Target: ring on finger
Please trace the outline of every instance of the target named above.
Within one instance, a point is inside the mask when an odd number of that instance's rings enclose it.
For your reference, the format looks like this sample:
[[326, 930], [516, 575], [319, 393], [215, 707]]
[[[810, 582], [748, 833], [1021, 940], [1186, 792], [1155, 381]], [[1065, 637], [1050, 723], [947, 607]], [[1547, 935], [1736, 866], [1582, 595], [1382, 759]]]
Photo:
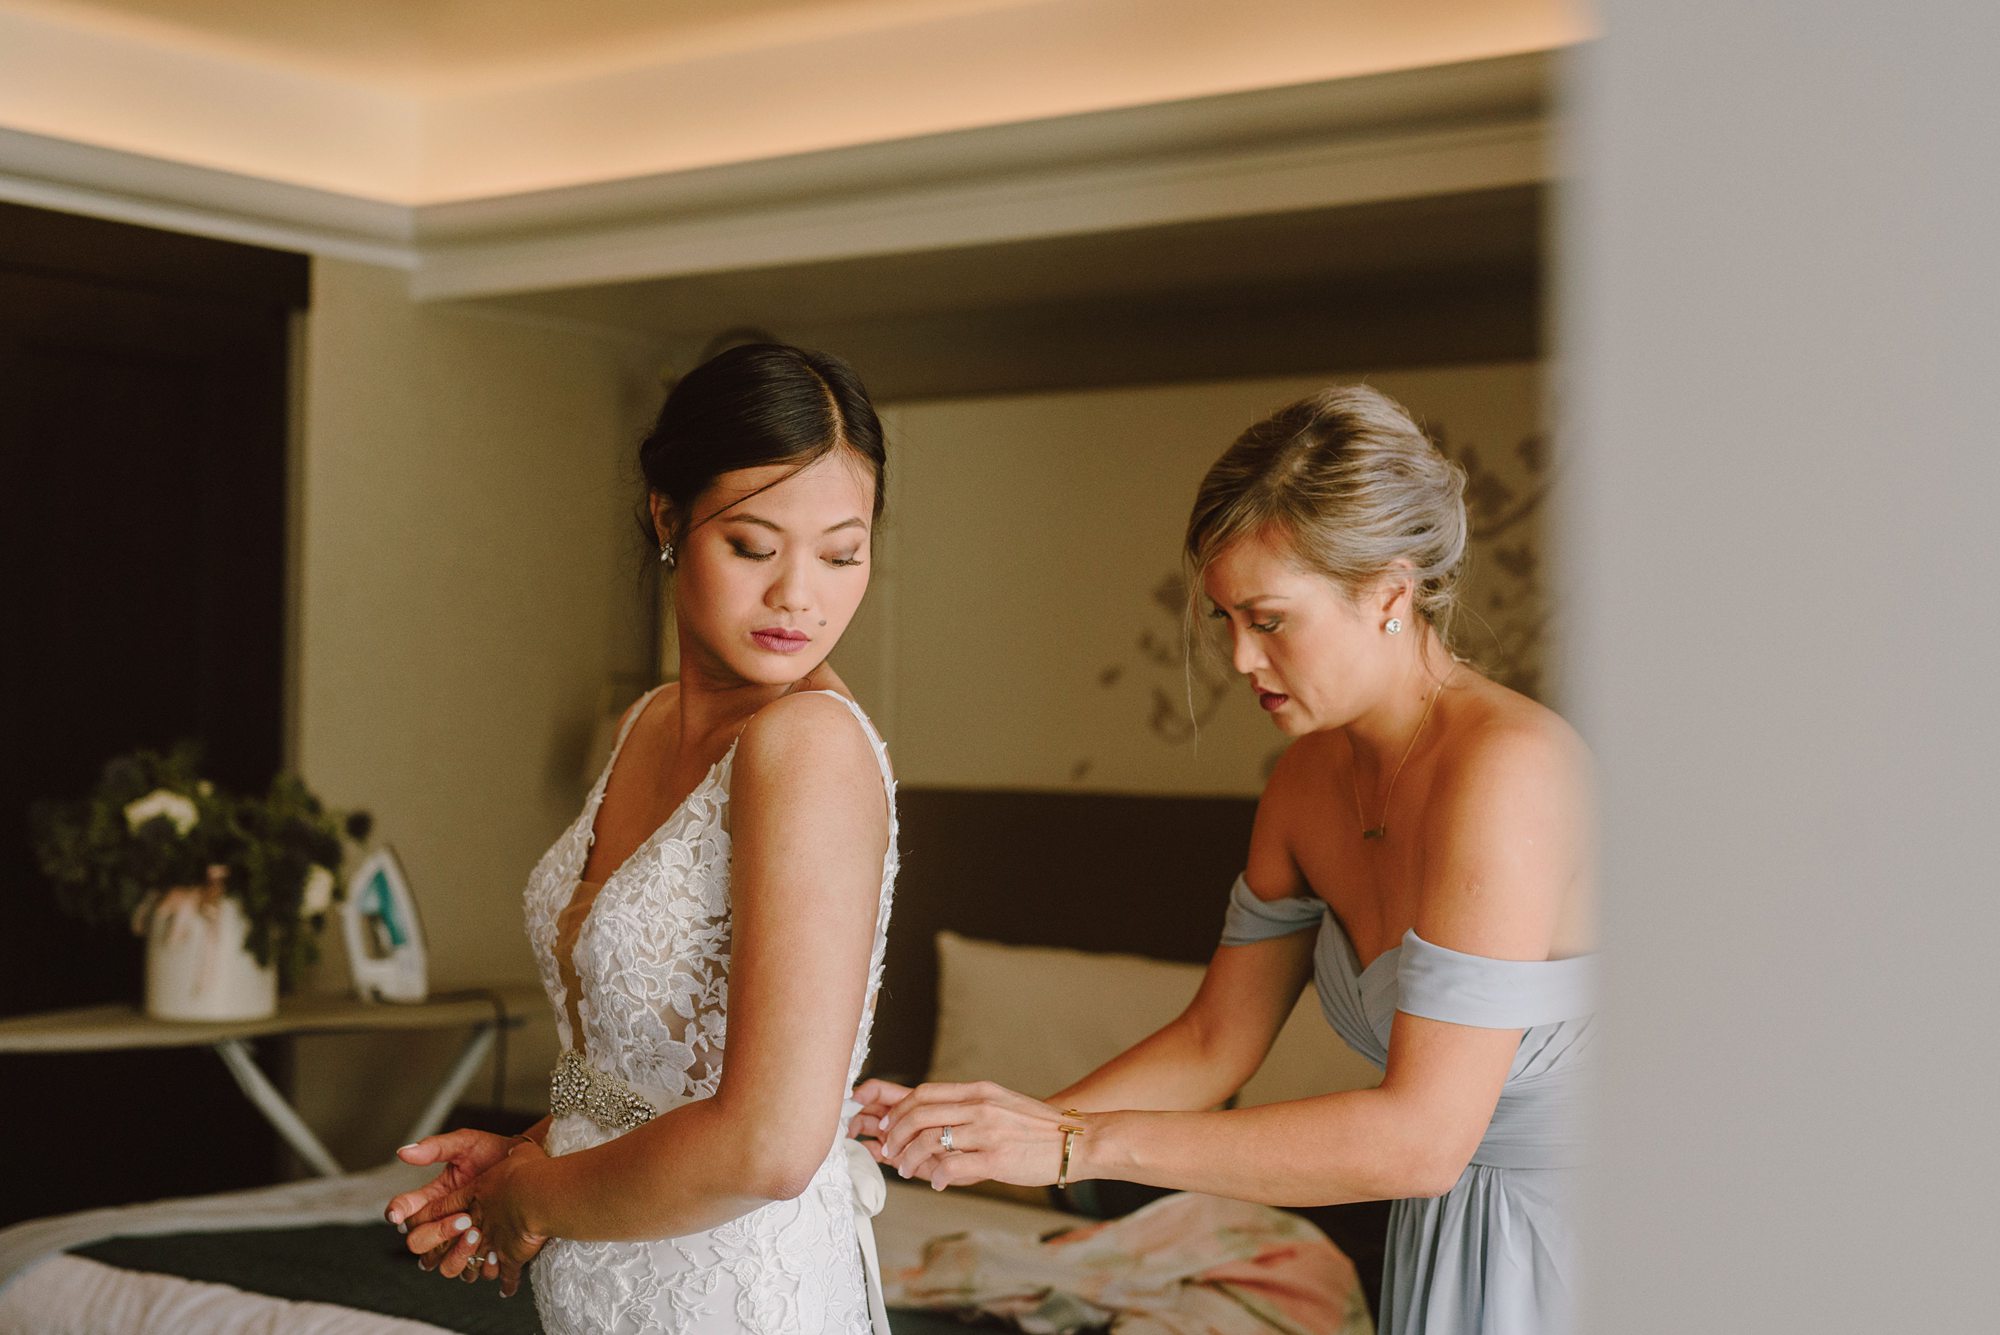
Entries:
[[946, 1125], [941, 1128], [941, 1134], [940, 1138], [942, 1147], [945, 1152], [957, 1152], [954, 1142], [954, 1126]]

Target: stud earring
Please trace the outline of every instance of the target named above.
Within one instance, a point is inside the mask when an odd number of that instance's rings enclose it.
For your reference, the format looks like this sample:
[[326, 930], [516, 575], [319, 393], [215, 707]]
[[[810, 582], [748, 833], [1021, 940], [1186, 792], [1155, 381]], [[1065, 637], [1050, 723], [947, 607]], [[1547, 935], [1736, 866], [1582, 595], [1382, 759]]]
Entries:
[[662, 543], [659, 560], [670, 568], [675, 567], [675, 550], [672, 542]]
[[1387, 622], [1384, 629], [1391, 635], [1399, 634], [1403, 628], [1403, 623], [1400, 618], [1395, 618], [1391, 617]]

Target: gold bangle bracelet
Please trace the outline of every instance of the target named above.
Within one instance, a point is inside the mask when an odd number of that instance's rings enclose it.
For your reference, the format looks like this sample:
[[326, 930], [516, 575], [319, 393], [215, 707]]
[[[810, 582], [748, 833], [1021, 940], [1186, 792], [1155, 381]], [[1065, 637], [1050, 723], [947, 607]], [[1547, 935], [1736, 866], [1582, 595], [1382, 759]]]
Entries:
[[[1071, 1163], [1074, 1137], [1085, 1132], [1084, 1126], [1067, 1122], [1059, 1123], [1059, 1129], [1063, 1134], [1063, 1141], [1059, 1171], [1055, 1185], [1059, 1188], [1067, 1188]], [[1074, 1109], [1064, 1109], [1065, 1118], [1081, 1117], [1081, 1113]]]

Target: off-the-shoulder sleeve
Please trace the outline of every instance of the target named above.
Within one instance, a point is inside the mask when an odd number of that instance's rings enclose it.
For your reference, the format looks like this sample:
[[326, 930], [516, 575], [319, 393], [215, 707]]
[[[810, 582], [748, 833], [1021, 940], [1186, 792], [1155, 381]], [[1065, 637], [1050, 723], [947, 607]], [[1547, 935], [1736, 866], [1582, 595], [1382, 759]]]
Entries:
[[1398, 1009], [1415, 1016], [1464, 1025], [1502, 1029], [1527, 1029], [1588, 1015], [1595, 1007], [1596, 956], [1590, 955], [1547, 961], [1511, 961], [1463, 953], [1427, 942], [1411, 930], [1405, 933], [1398, 967]]
[[1290, 897], [1269, 901], [1258, 899], [1243, 876], [1239, 875], [1232, 888], [1221, 939], [1223, 945], [1243, 945], [1317, 928], [1325, 911], [1325, 903], [1314, 897]]

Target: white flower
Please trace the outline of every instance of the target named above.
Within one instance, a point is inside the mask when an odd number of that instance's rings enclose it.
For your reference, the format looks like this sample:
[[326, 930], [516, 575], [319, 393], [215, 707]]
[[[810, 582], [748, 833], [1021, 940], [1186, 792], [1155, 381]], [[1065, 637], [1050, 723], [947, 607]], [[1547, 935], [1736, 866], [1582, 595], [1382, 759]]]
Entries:
[[301, 910], [302, 916], [311, 917], [325, 913], [332, 908], [336, 883], [334, 875], [323, 866], [314, 866], [305, 883]]
[[129, 828], [135, 832], [153, 819], [164, 816], [170, 820], [178, 834], [185, 836], [198, 822], [198, 813], [194, 803], [185, 796], [167, 789], [158, 789], [125, 806], [124, 812]]

